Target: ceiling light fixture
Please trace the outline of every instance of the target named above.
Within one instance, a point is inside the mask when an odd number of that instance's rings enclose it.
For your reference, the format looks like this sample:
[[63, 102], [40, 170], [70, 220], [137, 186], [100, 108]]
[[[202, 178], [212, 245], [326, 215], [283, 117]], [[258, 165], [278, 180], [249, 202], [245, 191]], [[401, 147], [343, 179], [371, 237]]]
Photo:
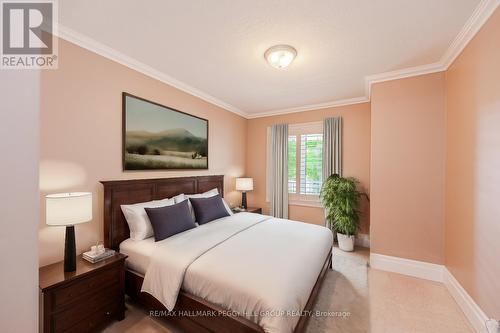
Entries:
[[268, 49], [264, 54], [265, 58], [270, 65], [278, 69], [282, 69], [290, 65], [292, 61], [293, 61], [297, 54], [296, 49], [291, 46], [287, 45], [277, 45]]

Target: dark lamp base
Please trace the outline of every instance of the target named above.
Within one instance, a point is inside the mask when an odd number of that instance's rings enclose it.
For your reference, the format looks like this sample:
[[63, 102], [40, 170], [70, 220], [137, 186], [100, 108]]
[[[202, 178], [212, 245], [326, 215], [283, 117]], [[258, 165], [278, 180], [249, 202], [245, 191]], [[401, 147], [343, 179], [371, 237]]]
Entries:
[[246, 192], [242, 192], [242, 208], [247, 209], [247, 199]]
[[75, 231], [74, 226], [66, 226], [65, 241], [64, 264], [64, 272], [72, 272], [76, 270], [76, 252], [75, 235]]

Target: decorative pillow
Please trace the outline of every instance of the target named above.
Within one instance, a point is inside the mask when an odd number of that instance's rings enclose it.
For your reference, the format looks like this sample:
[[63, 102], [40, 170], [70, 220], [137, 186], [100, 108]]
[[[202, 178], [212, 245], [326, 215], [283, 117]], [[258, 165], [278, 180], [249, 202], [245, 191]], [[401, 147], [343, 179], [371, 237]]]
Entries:
[[206, 198], [188, 198], [191, 203], [195, 214], [196, 220], [200, 225], [204, 224], [219, 218], [225, 217], [230, 215], [227, 211], [224, 205], [222, 198], [218, 195]]
[[189, 210], [188, 202], [184, 201], [177, 204], [158, 208], [144, 208], [151, 222], [154, 233], [155, 241], [157, 242], [179, 233], [196, 227]]
[[[186, 200], [190, 198], [206, 198], [215, 196], [219, 194], [217, 187], [206, 192], [199, 194], [188, 194], [190, 195], [181, 194], [175, 197], [176, 203]], [[229, 215], [233, 215], [234, 214], [227, 203], [222, 198], [225, 208]], [[189, 203], [189, 207], [194, 220], [195, 216], [191, 203]]]
[[153, 229], [150, 221], [146, 213], [145, 208], [153, 208], [173, 205], [175, 203], [173, 199], [165, 199], [161, 200], [155, 200], [147, 202], [140, 203], [128, 205], [121, 205], [121, 208], [124, 215], [128, 224], [130, 231], [130, 238], [134, 240], [143, 240], [153, 236]]

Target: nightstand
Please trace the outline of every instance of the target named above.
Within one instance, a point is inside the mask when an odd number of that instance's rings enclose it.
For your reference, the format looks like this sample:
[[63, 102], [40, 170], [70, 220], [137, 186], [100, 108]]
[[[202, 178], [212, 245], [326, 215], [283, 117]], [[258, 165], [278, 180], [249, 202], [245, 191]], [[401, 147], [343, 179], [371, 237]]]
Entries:
[[[244, 212], [254, 213], [258, 214], [262, 214], [262, 208], [254, 207], [248, 207]], [[232, 209], [233, 213], [239, 213], [244, 211], [239, 211]]]
[[123, 320], [125, 308], [124, 297], [125, 260], [127, 256], [118, 253], [113, 256], [97, 263], [93, 264], [83, 259], [80, 254], [77, 258], [76, 272], [64, 272], [64, 262], [60, 262], [39, 268], [40, 313], [39, 317], [40, 325], [40, 331], [45, 333], [52, 332], [93, 332], [97, 331], [113, 320]]

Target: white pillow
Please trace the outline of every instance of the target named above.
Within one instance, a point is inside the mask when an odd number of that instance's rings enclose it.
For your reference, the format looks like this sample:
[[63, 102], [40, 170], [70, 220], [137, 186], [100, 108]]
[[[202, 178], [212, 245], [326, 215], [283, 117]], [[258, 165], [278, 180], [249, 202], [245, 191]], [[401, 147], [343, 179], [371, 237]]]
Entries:
[[185, 194], [180, 194], [171, 198], [172, 199], [176, 202], [174, 203], [178, 203], [183, 201], [187, 198], [185, 198]]
[[[218, 188], [215, 188], [200, 194], [187, 194], [189, 195], [181, 194], [180, 195], [173, 197], [175, 198], [175, 202], [177, 203], [181, 202], [190, 198], [206, 198], [215, 196], [219, 194]], [[224, 199], [222, 199], [224, 205], [229, 215], [233, 215], [234, 214]], [[188, 202], [188, 204], [193, 220], [196, 220], [195, 217], [194, 211], [190, 202]]]
[[215, 189], [212, 189], [203, 193], [197, 194], [192, 194], [184, 195], [188, 198], [206, 198], [218, 195], [219, 193], [218, 188], [213, 188]]
[[234, 214], [232, 210], [227, 203], [223, 197], [222, 199], [223, 203], [229, 215], [233, 215]]
[[173, 205], [175, 202], [173, 198], [171, 199], [154, 200], [152, 201], [128, 205], [121, 205], [121, 208], [124, 215], [128, 224], [130, 231], [130, 238], [133, 240], [143, 240], [147, 238], [152, 237], [154, 234], [151, 223], [144, 208], [155, 208]]

